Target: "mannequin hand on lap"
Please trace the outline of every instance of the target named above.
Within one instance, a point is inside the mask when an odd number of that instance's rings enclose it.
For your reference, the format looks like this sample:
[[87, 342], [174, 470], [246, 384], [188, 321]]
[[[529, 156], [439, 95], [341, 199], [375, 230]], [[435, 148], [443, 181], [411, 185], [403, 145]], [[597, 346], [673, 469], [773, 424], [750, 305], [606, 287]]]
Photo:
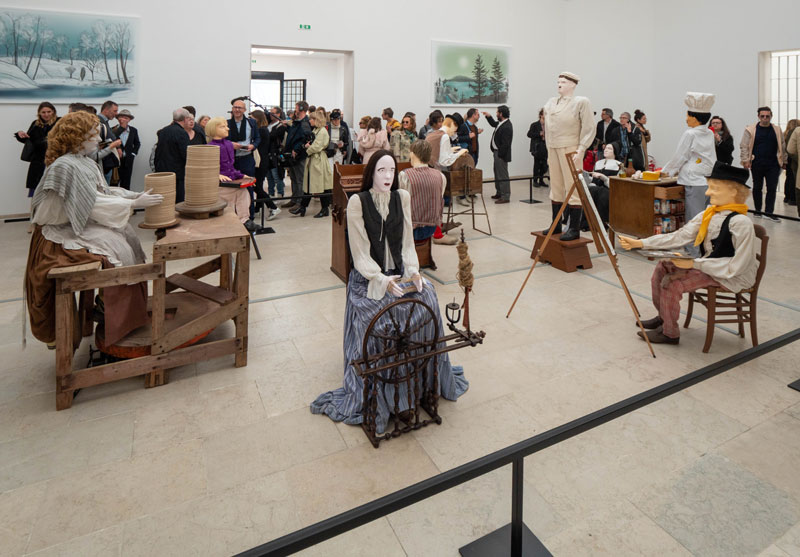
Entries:
[[418, 292], [422, 292], [424, 287], [424, 284], [421, 275], [418, 273], [411, 277], [411, 280], [414, 284]]
[[672, 259], [671, 262], [677, 267], [681, 269], [692, 269], [694, 261], [693, 259]]
[[390, 281], [387, 287], [387, 292], [393, 296], [398, 298], [403, 296], [403, 290], [397, 281], [400, 279], [400, 276], [394, 275], [396, 276], [389, 276]]
[[220, 174], [219, 177], [219, 181], [224, 182], [228, 182], [232, 181], [230, 177]]
[[164, 197], [160, 194], [153, 194], [149, 193], [153, 190], [148, 190], [142, 193], [137, 198], [133, 199], [132, 206], [135, 208], [142, 208], [151, 207], [159, 204], [163, 202]]
[[642, 248], [643, 244], [641, 240], [625, 236], [620, 235], [619, 240], [621, 245], [625, 250], [636, 249]]

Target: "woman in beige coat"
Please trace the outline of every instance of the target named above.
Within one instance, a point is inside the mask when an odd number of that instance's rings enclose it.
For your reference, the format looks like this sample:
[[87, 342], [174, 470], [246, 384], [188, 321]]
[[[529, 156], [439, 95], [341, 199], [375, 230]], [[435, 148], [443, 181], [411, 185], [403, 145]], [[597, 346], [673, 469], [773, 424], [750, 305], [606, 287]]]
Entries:
[[306, 146], [306, 152], [308, 156], [305, 162], [305, 169], [303, 181], [303, 189], [305, 193], [299, 207], [289, 212], [295, 215], [304, 216], [313, 194], [323, 194], [320, 198], [322, 207], [320, 212], [314, 218], [321, 218], [329, 215], [329, 207], [332, 188], [333, 176], [326, 152], [329, 145], [329, 134], [325, 128], [326, 122], [326, 116], [323, 110], [318, 110], [309, 116], [309, 122], [313, 129], [313, 139]]
[[[789, 160], [787, 164], [792, 164], [792, 169], [794, 170], [795, 186], [795, 198], [797, 205], [798, 215], [800, 215], [800, 188], [800, 164], [797, 163], [800, 161], [800, 133], [798, 133], [799, 125], [790, 136], [786, 149]], [[787, 176], [790, 174], [787, 170]]]

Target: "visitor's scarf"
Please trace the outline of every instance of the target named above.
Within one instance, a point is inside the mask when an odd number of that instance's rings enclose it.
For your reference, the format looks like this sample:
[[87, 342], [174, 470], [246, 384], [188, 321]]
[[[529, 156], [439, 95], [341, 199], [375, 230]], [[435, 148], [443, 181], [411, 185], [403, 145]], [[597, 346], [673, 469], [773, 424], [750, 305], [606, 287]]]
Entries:
[[714, 214], [723, 211], [728, 210], [747, 215], [748, 208], [746, 204], [740, 204], [734, 203], [720, 206], [712, 205], [706, 208], [703, 214], [701, 225], [694, 243], [695, 246], [700, 245], [706, 237], [709, 224]]
[[68, 153], [59, 157], [50, 165], [46, 168], [41, 180], [36, 188], [32, 204], [34, 210], [44, 199], [47, 193], [51, 191], [63, 199], [65, 211], [74, 233], [79, 236], [83, 231], [89, 218], [96, 201], [97, 193], [99, 189], [105, 190], [105, 181], [96, 163], [86, 156], [77, 154]]

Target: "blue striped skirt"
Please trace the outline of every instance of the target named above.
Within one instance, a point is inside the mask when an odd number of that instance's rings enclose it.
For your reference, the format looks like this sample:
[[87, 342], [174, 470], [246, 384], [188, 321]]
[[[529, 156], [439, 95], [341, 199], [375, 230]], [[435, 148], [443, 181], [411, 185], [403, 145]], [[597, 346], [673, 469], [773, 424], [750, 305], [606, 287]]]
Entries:
[[[379, 311], [397, 299], [388, 293], [381, 301], [367, 298], [368, 281], [353, 268], [349, 277], [344, 325], [344, 374], [343, 387], [322, 394], [309, 406], [313, 414], [325, 414], [335, 421], [341, 421], [353, 425], [362, 423], [363, 395], [363, 382], [350, 362], [362, 359], [363, 339], [370, 322]], [[469, 384], [464, 376], [462, 366], [451, 366], [449, 355], [445, 353], [436, 357], [440, 396], [453, 401], [467, 391]], [[383, 433], [394, 405], [395, 387], [385, 383], [379, 391], [378, 401], [377, 433]], [[433, 285], [424, 278], [425, 286], [422, 293], [415, 292], [406, 294], [403, 298], [417, 299], [428, 305], [434, 312], [440, 337], [445, 335], [437, 297]], [[400, 411], [410, 410], [405, 383], [398, 384]], [[433, 321], [414, 334], [412, 338], [419, 340], [432, 337]], [[426, 319], [427, 313], [417, 310], [413, 312], [409, 328], [413, 329]], [[405, 323], [410, 304], [398, 306], [394, 311], [400, 322]], [[383, 348], [377, 339], [371, 338], [368, 346], [372, 354], [378, 354]], [[428, 364], [428, 377], [432, 376], [433, 359]], [[383, 323], [378, 322], [375, 328], [382, 329]], [[438, 347], [445, 347], [443, 342]]]

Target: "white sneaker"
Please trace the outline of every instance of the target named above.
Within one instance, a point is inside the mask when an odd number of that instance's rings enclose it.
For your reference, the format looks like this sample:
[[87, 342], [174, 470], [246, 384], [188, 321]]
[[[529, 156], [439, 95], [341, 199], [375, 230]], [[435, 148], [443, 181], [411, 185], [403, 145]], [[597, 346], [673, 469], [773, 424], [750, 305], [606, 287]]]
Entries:
[[758, 219], [762, 218], [762, 215], [760, 214], [754, 214], [753, 216], [754, 218], [758, 218]]
[[266, 219], [268, 221], [275, 219], [277, 215], [281, 213], [282, 212], [280, 208], [276, 208], [274, 209], [270, 209], [269, 214]]

